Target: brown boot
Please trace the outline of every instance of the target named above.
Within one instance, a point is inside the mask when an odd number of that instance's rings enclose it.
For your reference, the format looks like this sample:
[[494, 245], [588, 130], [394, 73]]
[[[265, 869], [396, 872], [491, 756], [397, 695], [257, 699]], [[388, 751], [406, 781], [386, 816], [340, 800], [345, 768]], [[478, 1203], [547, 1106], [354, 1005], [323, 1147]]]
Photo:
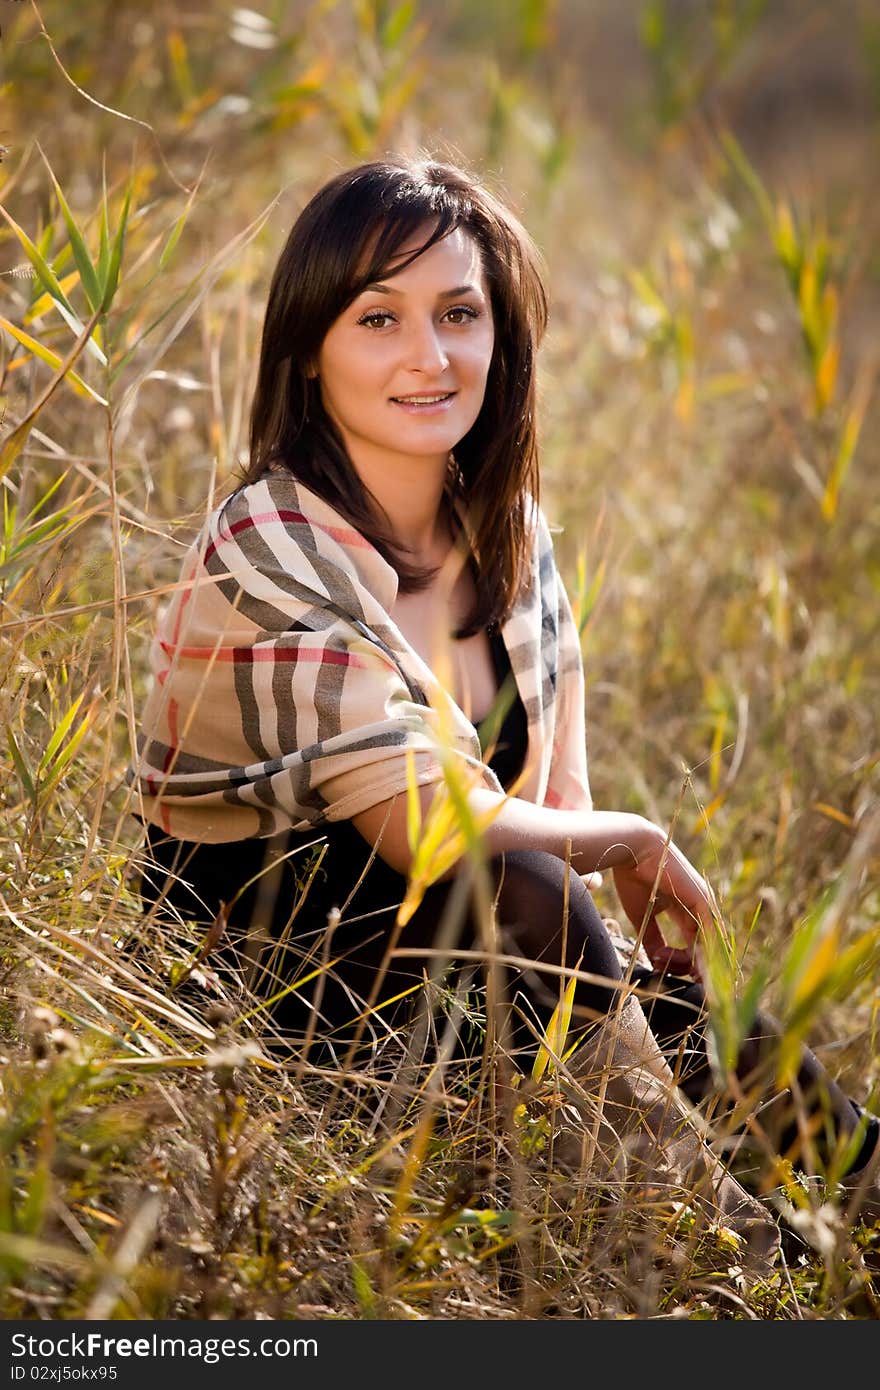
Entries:
[[779, 1229], [765, 1208], [748, 1194], [708, 1148], [694, 1124], [636, 998], [631, 996], [582, 1042], [570, 1060], [563, 1090], [580, 1118], [580, 1125], [572, 1126], [555, 1142], [555, 1152], [566, 1167], [593, 1174], [629, 1193], [635, 1190], [659, 1203], [687, 1203], [711, 1223], [730, 1228], [742, 1239], [742, 1263], [754, 1269], [769, 1269], [781, 1244]]
[[880, 1129], [876, 1117], [870, 1115], [869, 1136], [875, 1139], [874, 1149], [869, 1158], [860, 1168], [847, 1174], [838, 1184], [841, 1206], [849, 1223], [854, 1224], [860, 1221], [870, 1228], [880, 1223]]

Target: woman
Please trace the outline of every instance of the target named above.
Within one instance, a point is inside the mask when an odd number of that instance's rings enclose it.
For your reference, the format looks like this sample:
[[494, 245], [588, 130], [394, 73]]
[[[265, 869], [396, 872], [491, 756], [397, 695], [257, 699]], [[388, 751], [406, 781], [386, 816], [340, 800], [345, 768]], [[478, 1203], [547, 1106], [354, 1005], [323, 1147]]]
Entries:
[[[632, 1157], [659, 1139], [650, 1170], [698, 1173], [709, 1207], [766, 1245], [767, 1216], [717, 1164], [678, 1105], [672, 1071], [692, 1100], [711, 1089], [698, 970], [698, 935], [717, 909], [710, 887], [659, 827], [634, 814], [593, 810], [587, 777], [583, 677], [578, 638], [538, 499], [534, 359], [547, 317], [536, 249], [515, 217], [467, 174], [446, 164], [400, 161], [362, 165], [327, 182], [298, 217], [279, 259], [270, 289], [252, 417], [250, 466], [243, 484], [210, 518], [184, 563], [183, 577], [153, 645], [155, 683], [144, 713], [134, 769], [154, 870], [144, 874], [147, 904], [223, 931], [223, 959], [243, 959], [279, 1026], [330, 1046], [366, 1035], [372, 1048], [432, 967], [438, 941], [447, 940], [469, 861], [460, 856], [428, 889], [397, 940], [395, 922], [414, 854], [408, 824], [415, 799], [423, 821], [438, 789], [454, 782], [478, 823], [504, 951], [536, 965], [510, 976], [510, 1018], [531, 1039], [559, 1000], [559, 967], [580, 968], [575, 1017], [595, 1022], [569, 1066], [585, 1115], [590, 1109], [589, 1069], [608, 1062], [603, 1116]], [[854, 1107], [807, 1053], [798, 1080], [807, 1106], [832, 1114], [836, 1142], [853, 1135], [854, 1169], [863, 1167], [877, 1140]], [[623, 965], [591, 897], [597, 871], [606, 869], [650, 959]], [[738, 1065], [744, 1086], [757, 1075], [773, 1025], [760, 1016]], [[454, 948], [462, 957], [480, 931], [473, 909]], [[663, 940], [661, 913], [679, 935], [677, 947]], [[654, 1032], [630, 985], [639, 985]]]

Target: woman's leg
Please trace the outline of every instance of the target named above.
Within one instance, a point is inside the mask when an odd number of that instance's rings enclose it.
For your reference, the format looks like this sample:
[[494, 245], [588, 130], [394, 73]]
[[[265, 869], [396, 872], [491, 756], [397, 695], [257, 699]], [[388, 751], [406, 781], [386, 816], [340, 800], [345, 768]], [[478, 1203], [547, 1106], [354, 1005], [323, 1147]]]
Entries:
[[[264, 993], [281, 989], [320, 956], [319, 944], [331, 908], [348, 905], [334, 932], [332, 958], [338, 962], [328, 973], [321, 992], [322, 1032], [338, 1032], [376, 991], [377, 976], [385, 970], [376, 1003], [413, 990], [435, 966], [429, 952], [435, 947], [455, 885], [450, 880], [431, 886], [396, 943], [409, 951], [425, 949], [425, 956], [384, 958], [395, 937], [395, 919], [407, 882], [376, 857], [360, 883], [371, 848], [347, 821], [323, 827], [328, 850], [293, 923], [285, 955], [277, 958], [261, 986]], [[302, 890], [304, 858], [295, 854], [283, 863], [283, 872], [268, 870], [270, 860], [286, 853], [286, 837], [211, 845], [176, 841], [150, 829], [147, 848], [155, 865], [144, 874], [141, 890], [145, 908], [197, 924], [207, 933], [223, 906], [225, 926], [221, 940], [212, 948], [209, 963], [224, 968], [241, 964], [249, 953], [247, 939], [257, 933], [276, 940], [283, 935]], [[618, 958], [590, 895], [577, 874], [570, 870], [566, 950], [562, 952], [565, 865], [549, 853], [523, 852], [497, 856], [490, 864], [493, 889], [497, 896], [499, 921], [509, 949], [527, 958], [574, 966], [614, 981], [622, 978]], [[535, 1026], [546, 1022], [559, 998], [559, 977], [534, 971], [514, 978], [514, 988]], [[617, 995], [613, 988], [586, 984], [578, 986], [577, 1003], [594, 1015], [605, 1013]], [[294, 1032], [309, 1021], [299, 993], [275, 1009], [276, 1017]], [[473, 947], [480, 932], [468, 900], [455, 946]], [[525, 1044], [533, 1040], [528, 1028], [517, 1030]]]
[[[567, 965], [609, 979], [609, 986], [579, 983], [574, 1002], [588, 1011], [603, 1013], [612, 1008], [617, 995], [612, 983], [623, 979], [618, 957], [589, 891], [573, 869], [568, 876], [568, 923], [563, 960], [561, 923], [565, 880], [563, 861], [542, 852], [507, 854], [507, 864], [499, 895], [499, 919], [523, 956]], [[737, 1061], [736, 1074], [744, 1092], [762, 1105], [762, 1127], [777, 1149], [803, 1167], [810, 1155], [801, 1153], [801, 1136], [806, 1128], [819, 1161], [825, 1165], [836, 1147], [852, 1135], [860, 1121], [860, 1110], [829, 1075], [813, 1052], [803, 1046], [794, 1090], [780, 1091], [773, 1085], [781, 1028], [771, 1014], [761, 1009], [756, 1016]], [[694, 1105], [707, 1100], [716, 1089], [706, 1049], [706, 998], [701, 984], [637, 969], [634, 973], [647, 1021], [682, 1091]], [[559, 1000], [558, 979], [535, 972], [526, 988], [532, 1002], [542, 1014]], [[877, 1146], [876, 1126], [872, 1126], [850, 1168], [860, 1170]]]
[[[758, 1202], [754, 1201], [708, 1149], [681, 1101], [673, 1077], [636, 998], [618, 987], [624, 979], [617, 954], [591, 895], [578, 875], [556, 856], [536, 851], [510, 853], [491, 862], [497, 886], [499, 925], [509, 947], [524, 958], [577, 969], [599, 978], [578, 982], [574, 994], [575, 1020], [571, 1036], [578, 1042], [559, 1081], [569, 1104], [556, 1113], [567, 1117], [555, 1141], [555, 1155], [566, 1167], [589, 1176], [597, 1173], [629, 1194], [642, 1190], [648, 1203], [667, 1211], [667, 1201], [692, 1203], [710, 1219], [732, 1227], [742, 1236], [745, 1256], [763, 1266], [779, 1243], [778, 1229]], [[517, 984], [540, 1019], [546, 1019], [559, 1000], [560, 978], [537, 969], [525, 971]]]
[[[803, 1046], [793, 1088], [779, 1089], [774, 1082], [782, 1028], [769, 1012], [759, 1009], [737, 1059], [736, 1076], [745, 1095], [755, 1097], [755, 1104], [761, 1106], [760, 1125], [776, 1151], [790, 1158], [795, 1166], [810, 1172], [817, 1160], [825, 1168], [836, 1149], [854, 1133], [861, 1119], [860, 1109], [849, 1099], [811, 1050]], [[706, 1046], [707, 1004], [703, 987], [697, 982], [639, 970], [636, 977], [646, 1015], [682, 1090], [694, 1104], [701, 1104], [717, 1093]], [[862, 1167], [877, 1143], [877, 1134], [870, 1126], [861, 1150], [849, 1166], [854, 1170]]]
[[[149, 827], [141, 886], [144, 913], [152, 913], [164, 931], [175, 931], [175, 923], [185, 924], [188, 944], [211, 943], [202, 963], [216, 971], [225, 984], [275, 1000], [265, 1015], [292, 1047], [308, 1033], [315, 1036], [315, 1060], [323, 1042], [332, 1050], [346, 1044], [375, 984], [406, 883], [379, 859], [365, 872], [371, 848], [348, 822], [339, 822], [307, 836], [280, 836], [216, 844], [179, 841]], [[411, 985], [410, 971], [405, 981], [393, 973], [377, 1002]], [[330, 928], [336, 913], [348, 903], [343, 919]], [[212, 941], [212, 925], [223, 924]]]
[[[321, 965], [321, 942], [330, 908], [352, 900], [335, 936], [332, 965], [319, 988], [319, 1035], [340, 1035], [376, 992], [377, 974], [386, 972], [376, 1003], [413, 990], [432, 968], [432, 959], [385, 958], [407, 882], [377, 857], [355, 892], [371, 849], [348, 822], [324, 827], [328, 849], [281, 955], [262, 950], [271, 965], [258, 985], [263, 994], [276, 992]], [[221, 969], [247, 967], [256, 932], [269, 942], [285, 933], [308, 876], [304, 848], [293, 851], [287, 836], [209, 846], [174, 840], [150, 827], [147, 846], [156, 866], [143, 874], [144, 909], [160, 907], [208, 930], [223, 906], [227, 915], [223, 936], [211, 950], [209, 963]], [[614, 1006], [623, 971], [592, 896], [574, 870], [568, 869], [566, 928], [566, 873], [564, 861], [543, 851], [519, 851], [496, 856], [489, 865], [505, 947], [526, 959], [579, 969], [609, 982], [579, 983], [575, 993], [576, 1018], [601, 1016]], [[713, 1094], [714, 1082], [707, 1056], [705, 997], [700, 984], [636, 971], [651, 1028], [684, 1093], [696, 1105]], [[800, 1105], [806, 1106], [821, 1158], [827, 1158], [824, 1117], [832, 1119], [832, 1141], [855, 1131], [860, 1113], [806, 1048], [797, 1077]], [[534, 1029], [545, 1025], [559, 999], [560, 977], [536, 970], [512, 974], [516, 1042], [533, 1046]], [[763, 1078], [768, 1088], [778, 1027], [769, 1014], [759, 1013], [738, 1061], [737, 1075], [747, 1091]], [[433, 949], [454, 887], [447, 881], [431, 887], [397, 943], [409, 949]], [[314, 991], [293, 991], [273, 1011], [276, 1024], [295, 1035], [308, 1028]], [[781, 1152], [797, 1147], [797, 1120], [784, 1094], [770, 1114]], [[478, 931], [470, 911], [466, 912], [458, 944], [472, 946]]]

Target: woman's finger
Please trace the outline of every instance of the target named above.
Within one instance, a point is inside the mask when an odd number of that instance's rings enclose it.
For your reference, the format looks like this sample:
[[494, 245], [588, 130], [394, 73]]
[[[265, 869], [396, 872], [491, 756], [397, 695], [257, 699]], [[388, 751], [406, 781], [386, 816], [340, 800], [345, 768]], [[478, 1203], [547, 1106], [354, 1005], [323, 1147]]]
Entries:
[[676, 948], [667, 946], [656, 918], [652, 918], [645, 933], [644, 946], [654, 968], [661, 972], [668, 971], [675, 974], [692, 975], [699, 979], [700, 975], [693, 948]]
[[679, 918], [682, 912], [689, 914], [694, 920], [693, 925], [711, 925], [713, 918], [718, 915], [717, 903], [710, 887], [694, 870], [685, 877], [676, 879], [669, 877], [664, 905]]

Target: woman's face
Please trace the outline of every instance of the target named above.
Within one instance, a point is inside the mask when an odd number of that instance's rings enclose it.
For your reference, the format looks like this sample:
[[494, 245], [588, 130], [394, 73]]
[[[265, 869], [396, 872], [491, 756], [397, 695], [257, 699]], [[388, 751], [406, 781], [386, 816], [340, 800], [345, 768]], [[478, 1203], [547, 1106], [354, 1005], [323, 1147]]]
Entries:
[[[474, 424], [482, 405], [494, 341], [490, 298], [478, 246], [460, 227], [419, 256], [406, 268], [365, 289], [326, 332], [316, 367], [325, 410], [340, 430], [354, 465], [381, 465], [393, 456], [446, 463], [449, 452]], [[431, 228], [425, 227], [400, 252], [401, 261], [424, 242]]]

